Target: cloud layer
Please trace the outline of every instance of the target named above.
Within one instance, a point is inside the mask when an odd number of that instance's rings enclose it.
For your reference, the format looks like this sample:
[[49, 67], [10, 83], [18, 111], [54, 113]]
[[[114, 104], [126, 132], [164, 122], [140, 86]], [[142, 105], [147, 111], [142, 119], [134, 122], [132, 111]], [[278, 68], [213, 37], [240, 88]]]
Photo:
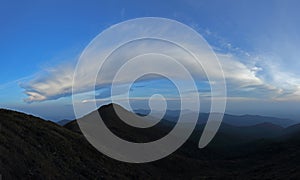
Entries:
[[44, 71], [37, 74], [31, 81], [27, 82], [20, 83], [20, 85], [24, 90], [25, 88], [25, 94], [29, 97], [24, 100], [24, 101], [29, 103], [34, 102], [49, 100], [57, 99], [63, 97], [71, 95], [72, 91], [72, 84], [73, 78], [74, 66], [70, 64], [64, 64], [56, 67], [50, 68]]
[[[154, 71], [166, 71], [169, 78], [187, 80], [183, 75], [183, 71], [179, 67], [183, 66], [192, 76], [197, 84], [198, 83], [210, 81], [211, 85], [219, 84], [222, 79], [222, 73], [217, 69], [218, 64], [209, 47], [203, 39], [199, 44], [199, 37], [190, 36], [195, 32], [190, 28], [190, 33], [186, 33], [186, 29], [174, 28], [172, 23], [163, 23], [163, 28], [158, 32], [151, 27], [156, 27], [161, 24], [145, 24], [143, 27], [138, 24], [131, 24], [120, 29], [112, 28], [110, 32], [105, 31], [102, 35], [96, 38], [102, 41], [93, 41], [89, 48], [84, 52], [76, 69], [74, 64], [65, 64], [45, 70], [30, 81], [22, 83], [21, 85], [28, 97], [24, 100], [29, 103], [57, 99], [72, 95], [72, 86], [76, 88], [73, 93], [78, 94], [102, 89], [109, 88], [114, 78], [118, 71], [130, 62], [138, 58], [142, 61], [136, 61], [124, 74], [113, 82], [121, 86], [135, 80], [137, 74]], [[222, 53], [220, 52], [216, 54], [225, 76], [228, 95], [229, 97], [277, 99], [276, 100], [300, 99], [300, 79], [288, 73], [282, 71], [267, 60], [262, 63], [248, 54], [247, 57], [241, 57], [232, 53]], [[155, 76], [147, 76], [140, 80], [145, 82], [158, 78]], [[160, 39], [142, 38], [154, 36], [153, 34], [158, 35]], [[123, 94], [122, 88], [119, 88], [117, 95]], [[167, 41], [164, 39], [174, 39], [177, 44], [171, 41]], [[196, 57], [200, 60], [202, 67], [199, 64], [194, 57]], [[192, 54], [185, 49], [187, 49], [197, 53]], [[185, 92], [189, 92], [189, 87], [187, 87]], [[191, 92], [187, 96], [199, 91]], [[93, 76], [98, 73], [97, 79]], [[173, 66], [175, 61], [178, 66]], [[76, 80], [73, 84], [73, 76]], [[244, 62], [254, 62], [247, 64]], [[133, 41], [127, 41], [133, 39]]]
[[[249, 67], [242, 63], [238, 58], [231, 54], [217, 54], [224, 72], [227, 86], [228, 96], [239, 97], [245, 97], [273, 99], [283, 100], [296, 99], [300, 97], [300, 86], [299, 80], [288, 73], [281, 72], [278, 70], [273, 72], [267, 68], [263, 70], [255, 66], [253, 67]], [[21, 87], [25, 89], [25, 93], [29, 96], [24, 100], [27, 102], [37, 102], [58, 99], [62, 97], [70, 96], [72, 93], [72, 86], [73, 76], [75, 65], [68, 65], [64, 64], [44, 71], [38, 74], [35, 78], [28, 82], [21, 83]], [[93, 81], [82, 79], [83, 83], [81, 84], [82, 92], [88, 92], [93, 85]], [[107, 67], [106, 72], [115, 72], [115, 67], [113, 63]], [[98, 89], [110, 87], [105, 83], [97, 82]], [[204, 72], [200, 70], [199, 72], [195, 73], [204, 78], [198, 80], [206, 81]], [[271, 76], [270, 81], [267, 83], [263, 76]], [[126, 83], [129, 79], [123, 79], [119, 84]], [[95, 68], [87, 64], [87, 69]], [[107, 80], [112, 77], [107, 73]], [[174, 71], [174, 77], [176, 77], [176, 71]], [[209, 68], [208, 72], [214, 70]], [[128, 73], [128, 78], [130, 78], [130, 73]], [[105, 95], [106, 99], [109, 95]], [[263, 73], [259, 71], [266, 71]], [[147, 81], [152, 79], [150, 77]], [[188, 59], [184, 60], [188, 62]], [[193, 66], [192, 62], [190, 66]]]

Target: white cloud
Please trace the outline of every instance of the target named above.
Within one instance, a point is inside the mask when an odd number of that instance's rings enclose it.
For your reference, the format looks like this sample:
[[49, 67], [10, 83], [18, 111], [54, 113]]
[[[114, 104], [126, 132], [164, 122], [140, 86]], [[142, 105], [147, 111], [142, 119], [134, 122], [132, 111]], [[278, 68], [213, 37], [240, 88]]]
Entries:
[[[180, 68], [169, 63], [171, 61], [169, 57], [154, 54], [149, 57], [149, 53], [160, 53], [174, 58], [186, 68], [197, 81], [207, 81], [207, 73], [211, 81], [216, 84], [222, 79], [221, 73], [216, 68], [218, 64], [214, 61], [215, 57], [211, 53], [210, 49], [206, 44], [183, 30], [172, 27], [172, 24], [165, 24], [158, 32], [145, 28], [146, 26], [132, 24], [118, 29], [113, 29], [112, 35], [104, 31], [104, 35], [96, 38], [101, 38], [101, 41], [93, 41], [92, 46], [85, 51], [81, 57], [80, 65], [75, 76], [77, 82], [73, 84], [73, 76], [76, 65], [61, 65], [47, 70], [28, 82], [21, 84], [28, 96], [25, 102], [37, 102], [61, 98], [72, 94], [72, 85], [76, 87], [75, 93], [79, 93], [88, 92], [97, 89], [110, 86], [113, 79], [118, 70], [132, 58], [142, 54], [143, 63], [134, 63], [131, 70], [129, 70], [115, 82], [119, 85], [129, 83], [137, 77], [134, 75], [155, 70], [168, 72], [168, 77], [175, 78], [182, 78], [184, 73]], [[224, 53], [218, 52], [217, 56], [225, 74], [227, 89], [229, 96], [273, 98], [279, 98], [283, 99], [286, 97], [299, 94], [299, 79], [295, 78], [271, 66], [270, 64], [257, 66], [256, 64], [245, 64], [246, 60], [240, 58], [231, 53]], [[161, 36], [162, 40], [144, 39], [129, 42], [126, 40], [137, 39], [136, 37], [151, 37], [153, 34]], [[203, 66], [201, 68], [198, 63], [188, 52], [182, 49], [182, 47], [189, 49], [199, 58]], [[228, 49], [234, 49], [245, 54], [241, 49], [234, 47], [230, 44], [226, 43]], [[176, 39], [180, 46], [176, 44], [165, 41], [162, 39]], [[97, 79], [93, 78], [95, 74], [98, 74]], [[153, 79], [150, 75], [146, 80]], [[126, 44], [120, 47], [121, 42]], [[115, 46], [120, 46], [116, 51]], [[102, 68], [99, 74], [100, 65]], [[248, 53], [247, 58], [251, 58]], [[109, 59], [104, 59], [109, 55]], [[266, 74], [271, 78], [266, 78]], [[150, 27], [154, 27], [152, 23]]]
[[43, 101], [47, 100], [56, 99], [70, 95], [72, 90], [72, 82], [73, 78], [74, 66], [70, 64], [64, 64], [56, 67], [50, 68], [46, 70], [43, 72], [38, 73], [31, 81], [27, 82], [20, 83], [20, 86], [25, 89], [25, 94], [29, 95], [28, 96], [28, 98], [24, 100], [27, 102]]
[[[25, 92], [28, 96], [25, 102], [35, 102], [56, 99], [67, 96], [70, 96], [72, 92], [72, 84], [74, 69], [74, 65], [64, 65], [66, 64], [49, 69], [38, 75], [30, 81], [21, 85], [25, 90]], [[228, 88], [228, 94], [246, 91], [250, 96], [264, 89], [264, 94], [268, 94], [272, 91], [277, 90], [276, 88], [266, 84], [263, 80], [256, 76], [256, 72], [261, 69], [257, 67], [248, 67], [239, 61], [237, 57], [229, 54], [217, 54], [223, 69], [225, 75]], [[77, 93], [90, 91], [93, 86], [93, 80], [89, 77], [88, 72], [96, 71], [96, 67], [89, 64], [86, 64], [87, 71], [81, 74], [87, 75], [82, 77], [80, 87], [81, 91]], [[118, 66], [119, 61], [112, 62], [106, 65], [105, 75], [103, 76], [101, 81], [97, 82], [98, 89], [99, 88], [106, 86], [109, 81], [109, 79], [113, 77], [115, 70]], [[193, 61], [189, 61], [189, 59], [185, 59], [187, 65], [194, 75], [202, 76], [201, 80], [205, 80], [205, 73], [202, 71], [197, 71], [194, 67]], [[129, 71], [128, 76], [121, 79], [120, 84], [128, 82], [132, 77]], [[205, 70], [208, 72], [217, 76], [219, 73], [215, 73], [213, 68]], [[172, 76], [174, 77], [179, 76], [175, 70]], [[141, 71], [147, 71], [147, 67], [143, 68], [139, 67]], [[177, 56], [181, 56], [178, 53]], [[184, 59], [183, 55], [181, 58]]]

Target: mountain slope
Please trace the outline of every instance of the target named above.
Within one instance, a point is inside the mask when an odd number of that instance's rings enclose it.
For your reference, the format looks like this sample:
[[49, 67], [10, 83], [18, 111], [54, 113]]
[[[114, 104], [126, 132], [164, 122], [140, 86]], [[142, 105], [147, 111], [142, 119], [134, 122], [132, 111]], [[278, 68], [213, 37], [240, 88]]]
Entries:
[[[75, 120], [62, 127], [51, 122], [26, 114], [5, 110], [0, 110], [0, 158], [1, 162], [0, 169], [3, 179], [126, 179], [273, 179], [296, 178], [300, 176], [299, 158], [300, 154], [300, 136], [296, 134], [285, 139], [259, 138], [251, 132], [229, 125], [223, 124], [213, 141], [209, 146], [203, 149], [198, 149], [197, 145], [203, 125], [198, 125], [191, 137], [181, 148], [171, 155], [158, 161], [144, 164], [133, 164], [120, 162], [112, 159], [95, 150], [85, 139], [81, 134]], [[132, 141], [143, 142], [159, 138], [172, 128], [173, 123], [164, 121], [153, 129], [155, 132], [132, 129], [125, 126], [116, 115], [111, 105], [100, 107], [99, 111], [106, 125], [116, 134]], [[269, 124], [260, 124], [257, 128], [278, 130], [283, 128]], [[251, 131], [256, 127], [246, 127]], [[132, 115], [124, 109], [128, 116]], [[250, 137], [245, 137], [247, 133]]]
[[[42, 179], [46, 177], [50, 179], [93, 179], [96, 177], [117, 178], [126, 179], [132, 177], [137, 176], [134, 172], [135, 167], [130, 164], [124, 164], [113, 160], [103, 155], [93, 148], [80, 134], [70, 131], [51, 122], [29, 115], [12, 111], [4, 110], [0, 110], [1, 128], [0, 145], [0, 157], [1, 161], [0, 168], [0, 172], [4, 179]], [[140, 171], [139, 175], [148, 177], [151, 167]]]

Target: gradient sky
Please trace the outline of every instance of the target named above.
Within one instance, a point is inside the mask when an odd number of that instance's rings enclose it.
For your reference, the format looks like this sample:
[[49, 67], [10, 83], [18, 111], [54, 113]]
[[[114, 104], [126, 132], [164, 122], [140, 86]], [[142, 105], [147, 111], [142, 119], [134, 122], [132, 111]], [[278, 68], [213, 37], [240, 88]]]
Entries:
[[[300, 38], [299, 1], [261, 1], [257, 0], [251, 1], [199, 1], [195, 0], [173, 1], [55, 1], [9, 1], [3, 0], [0, 6], [0, 56], [2, 64], [0, 74], [0, 107], [14, 109], [37, 115], [52, 120], [67, 119], [73, 118], [72, 102], [70, 96], [62, 96], [48, 97], [42, 100], [35, 100], [28, 102], [28, 92], [35, 88], [35, 83], [53, 78], [53, 73], [67, 73], [60, 71], [61, 67], [72, 68], [80, 54], [90, 41], [102, 31], [110, 26], [128, 19], [153, 16], [173, 19], [190, 26], [200, 33], [214, 49], [226, 70], [236, 77], [228, 77], [228, 103], [226, 112], [233, 114], [255, 114], [276, 116], [296, 119], [300, 118], [300, 63], [299, 56]], [[252, 83], [246, 86], [241, 84], [246, 81], [240, 77], [244, 77]], [[162, 87], [165, 83], [156, 82], [155, 87]], [[136, 91], [139, 95], [144, 92]], [[145, 86], [146, 83], [136, 86]], [[203, 111], [208, 111], [204, 107]]]

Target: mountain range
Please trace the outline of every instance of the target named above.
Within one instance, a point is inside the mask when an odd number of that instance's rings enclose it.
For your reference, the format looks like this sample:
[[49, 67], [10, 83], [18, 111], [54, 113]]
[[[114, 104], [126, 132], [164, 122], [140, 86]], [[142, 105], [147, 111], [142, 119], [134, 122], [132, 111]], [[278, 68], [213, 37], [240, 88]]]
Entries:
[[[286, 127], [299, 123], [296, 121], [291, 119], [283, 118], [271, 117], [267, 116], [253, 115], [238, 115], [224, 114], [223, 120], [222, 121], [228, 124], [235, 126], [250, 126], [263, 123], [270, 123], [281, 126]], [[171, 121], [176, 121], [181, 112], [181, 111], [179, 110], [167, 110], [164, 115], [164, 119]], [[207, 119], [208, 119], [209, 113], [199, 113], [198, 116], [199, 116], [198, 121], [199, 124], [206, 123]], [[143, 116], [149, 114], [149, 110], [142, 109], [141, 109], [134, 110], [134, 113], [138, 114]], [[188, 118], [191, 117], [195, 117], [195, 113], [187, 110], [182, 111], [182, 113]], [[162, 114], [159, 112], [156, 112], [152, 113], [155, 118], [156, 114]]]
[[[198, 142], [205, 124], [199, 123], [186, 143], [172, 154], [160, 160], [154, 162], [141, 164], [124, 163], [110, 158], [97, 151], [83, 136], [75, 120], [61, 126], [53, 122], [19, 112], [0, 109], [0, 136], [0, 173], [3, 179], [288, 179], [297, 179], [300, 175], [300, 128], [300, 124], [294, 124], [290, 126], [284, 126], [266, 121], [252, 125], [235, 126], [227, 122], [235, 122], [235, 118], [231, 121], [225, 119], [213, 141], [206, 148], [198, 149]], [[118, 108], [130, 118], [139, 118], [120, 106], [108, 104], [91, 113], [99, 113], [107, 127], [118, 136], [131, 142], [146, 142], [155, 140], [164, 136], [174, 127], [175, 123], [172, 119], [164, 119], [153, 127], [143, 129], [131, 127], [122, 121], [114, 111], [113, 106]], [[84, 121], [90, 114], [78, 120]], [[243, 116], [250, 121], [252, 116]]]

